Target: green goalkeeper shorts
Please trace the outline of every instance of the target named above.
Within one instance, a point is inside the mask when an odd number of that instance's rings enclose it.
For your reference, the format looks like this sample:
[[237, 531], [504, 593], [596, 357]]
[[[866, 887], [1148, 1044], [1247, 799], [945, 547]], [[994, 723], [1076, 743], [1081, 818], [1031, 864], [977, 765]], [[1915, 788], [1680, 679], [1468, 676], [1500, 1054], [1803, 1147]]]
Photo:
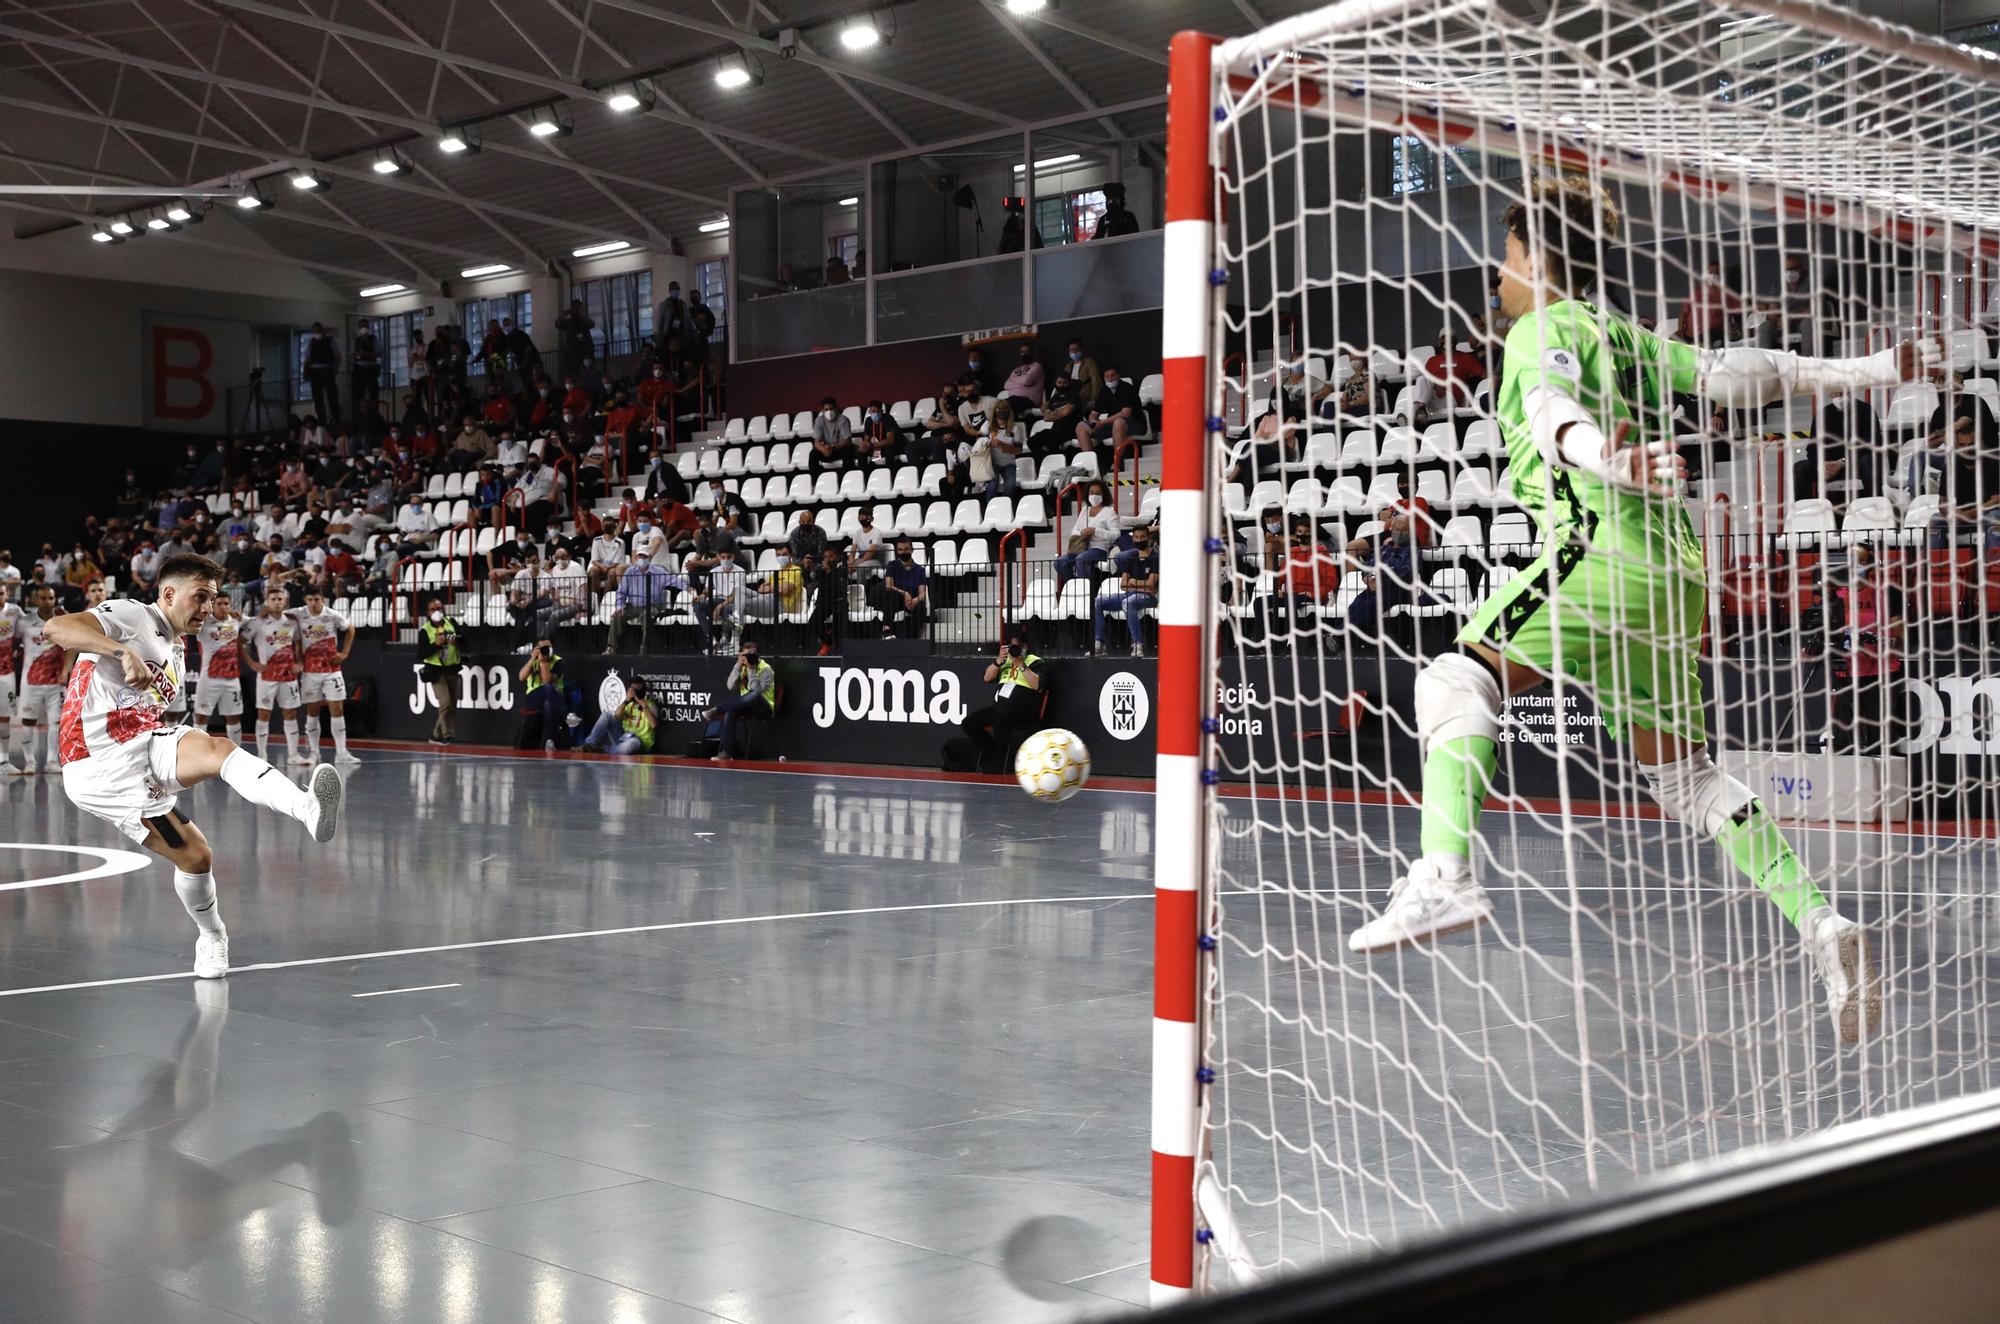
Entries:
[[1672, 571], [1611, 553], [1564, 545], [1550, 547], [1521, 573], [1487, 597], [1457, 638], [1461, 644], [1486, 643], [1511, 661], [1553, 677], [1558, 673], [1587, 685], [1605, 725], [1615, 739], [1624, 740], [1630, 724], [1669, 733], [1697, 745], [1706, 745], [1704, 685], [1697, 667], [1706, 603], [1705, 588], [1698, 574]]

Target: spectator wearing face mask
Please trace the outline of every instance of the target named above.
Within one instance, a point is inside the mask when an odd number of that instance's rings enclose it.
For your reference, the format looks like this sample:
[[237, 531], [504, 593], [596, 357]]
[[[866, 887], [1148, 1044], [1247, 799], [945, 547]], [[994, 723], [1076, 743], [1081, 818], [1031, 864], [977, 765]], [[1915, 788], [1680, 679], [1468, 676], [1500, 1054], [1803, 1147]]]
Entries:
[[399, 513], [396, 526], [399, 539], [399, 554], [406, 557], [431, 546], [436, 540], [437, 524], [425, 502], [411, 502]]
[[419, 623], [422, 645], [420, 677], [430, 690], [437, 712], [429, 738], [431, 744], [449, 744], [453, 739], [453, 717], [457, 695], [460, 660], [457, 626], [446, 613], [442, 601], [432, 598], [426, 605], [424, 619]]
[[1422, 422], [1445, 415], [1451, 410], [1469, 405], [1473, 391], [1485, 375], [1485, 363], [1475, 355], [1469, 341], [1454, 341], [1448, 327], [1439, 332], [1433, 346], [1434, 353], [1426, 361], [1412, 391], [1413, 422]]
[[934, 463], [949, 463], [947, 457], [963, 436], [958, 420], [957, 411], [959, 388], [955, 382], [944, 384], [940, 389], [931, 413], [920, 420], [922, 430], [907, 448], [910, 463], [922, 466]]
[[1017, 419], [1012, 402], [1004, 398], [995, 403], [989, 420], [985, 439], [988, 447], [988, 459], [992, 472], [985, 495], [990, 498], [996, 495], [1015, 496], [1018, 491], [1017, 468], [1020, 457], [1027, 452], [1027, 431], [1025, 425]]
[[525, 522], [532, 533], [538, 538], [544, 535], [555, 512], [556, 477], [552, 468], [544, 464], [539, 456], [531, 452], [515, 485], [525, 502]]
[[670, 499], [659, 506], [657, 527], [663, 535], [665, 550], [669, 552], [683, 552], [691, 548], [702, 525], [699, 515], [687, 505]]
[[1364, 639], [1378, 638], [1381, 621], [1394, 606], [1428, 604], [1435, 600], [1424, 588], [1424, 563], [1420, 557], [1428, 523], [1427, 505], [1420, 499], [1399, 501], [1379, 512], [1383, 531], [1373, 539], [1355, 538], [1345, 548], [1348, 568], [1362, 574], [1365, 588], [1349, 604], [1345, 613], [1348, 630]]
[[1077, 391], [1079, 404], [1082, 410], [1087, 411], [1095, 407], [1096, 399], [1102, 387], [1103, 375], [1098, 362], [1087, 353], [1081, 339], [1072, 339], [1067, 344], [1065, 369]]
[[1078, 386], [1065, 367], [1056, 371], [1044, 397], [1041, 420], [1048, 425], [1029, 438], [1029, 450], [1039, 461], [1064, 452], [1067, 444], [1073, 437], [1076, 426], [1085, 417]]
[[1758, 342], [1761, 347], [1787, 349], [1809, 356], [1820, 355], [1826, 329], [1838, 326], [1837, 308], [1831, 297], [1818, 289], [1807, 258], [1793, 252], [1784, 258], [1780, 278], [1780, 295], [1766, 305], [1766, 316], [1758, 331]]
[[[646, 498], [653, 500], [671, 498], [685, 504], [696, 505], [695, 494], [691, 492], [685, 479], [664, 452], [656, 450], [650, 453], [645, 490]], [[721, 489], [721, 479], [712, 479], [711, 483], [714, 488]], [[740, 504], [740, 499], [731, 494], [731, 499]]]
[[1093, 603], [1093, 628], [1094, 650], [1099, 656], [1107, 654], [1106, 623], [1109, 615], [1116, 614], [1124, 618], [1131, 645], [1131, 656], [1144, 656], [1143, 611], [1156, 606], [1159, 583], [1159, 561], [1147, 528], [1134, 530], [1132, 555], [1125, 567], [1115, 591], [1100, 594]]
[[593, 594], [607, 592], [614, 588], [622, 577], [629, 560], [626, 543], [611, 529], [600, 529], [589, 548], [588, 570], [589, 588]]
[[969, 385], [973, 387], [973, 394], [982, 399], [989, 395], [991, 388], [991, 382], [982, 350], [974, 348], [967, 351], [965, 370], [958, 376], [956, 384], [962, 386]]
[[1090, 573], [1109, 556], [1121, 533], [1120, 520], [1108, 499], [1108, 490], [1102, 482], [1092, 481], [1086, 489], [1084, 504], [1068, 534], [1066, 549], [1057, 559], [1058, 587], [1077, 577]]
[[454, 468], [465, 469], [499, 460], [499, 448], [492, 435], [471, 416], [466, 416], [458, 433], [452, 439], [448, 461]]
[[1023, 343], [1017, 353], [1017, 362], [1002, 387], [1001, 398], [1011, 406], [1018, 417], [1041, 409], [1046, 391], [1046, 379], [1043, 367], [1037, 359], [1033, 345]]
[[672, 395], [673, 386], [664, 363], [655, 362], [647, 375], [639, 384], [634, 393], [639, 409], [639, 423], [645, 427], [652, 427], [663, 421], [671, 407], [666, 403]]
[[996, 686], [992, 702], [969, 713], [960, 726], [978, 751], [977, 771], [992, 773], [1009, 771], [1021, 740], [1040, 728], [1046, 663], [1028, 648], [1026, 636], [1018, 627], [1010, 627], [1006, 638], [983, 674], [984, 683]]
[[[1286, 536], [1280, 539], [1282, 550], [1279, 558], [1284, 568], [1284, 582], [1290, 601], [1292, 618], [1295, 622], [1305, 620], [1307, 604], [1317, 607], [1325, 603], [1340, 590], [1344, 570], [1343, 563], [1315, 538], [1311, 524], [1302, 521]], [[1279, 519], [1267, 519], [1267, 528], [1283, 526]]]
[[869, 467], [883, 467], [895, 462], [904, 452], [904, 445], [901, 431], [880, 400], [871, 400], [864, 411], [862, 428], [856, 439], [857, 453], [862, 464]]
[[852, 426], [839, 409], [836, 400], [830, 396], [823, 399], [813, 421], [810, 439], [809, 467], [813, 477], [825, 472], [843, 472], [854, 464], [858, 457], [854, 443]]
[[630, 543], [634, 556], [642, 553], [650, 559], [657, 561], [666, 553], [666, 535], [656, 523], [652, 514], [648, 511], [635, 516]]
[[509, 426], [500, 432], [494, 446], [494, 459], [504, 476], [511, 480], [518, 477], [528, 458], [530, 451], [527, 441], [517, 435]]
[[1084, 418], [1077, 424], [1074, 435], [1077, 451], [1093, 451], [1107, 441], [1113, 450], [1130, 438], [1141, 408], [1135, 388], [1124, 379], [1116, 365], [1107, 365], [1103, 371], [1102, 386]]
[[908, 537], [899, 537], [894, 543], [895, 555], [886, 568], [882, 581], [875, 586], [875, 604], [882, 618], [882, 637], [891, 638], [897, 635], [896, 621], [899, 615], [907, 620], [909, 633], [915, 637], [923, 637], [928, 610], [928, 577], [925, 568], [914, 561], [914, 543]]
[[593, 752], [631, 755], [651, 752], [659, 719], [658, 712], [649, 699], [647, 685], [643, 678], [634, 677], [627, 687], [625, 697], [616, 709], [601, 714], [581, 748]]
[[730, 696], [703, 714], [709, 719], [706, 735], [717, 742], [717, 753], [711, 757], [718, 762], [728, 762], [736, 756], [739, 725], [745, 719], [767, 720], [775, 710], [775, 671], [759, 657], [757, 644], [746, 640], [738, 650], [736, 661], [724, 683]]
[[302, 460], [288, 460], [283, 467], [279, 481], [279, 499], [288, 502], [303, 498], [309, 492], [311, 484]]
[[132, 595], [143, 601], [149, 599], [157, 586], [158, 555], [150, 541], [142, 541], [128, 562], [131, 581]]
[[617, 581], [616, 603], [609, 631], [607, 653], [617, 652], [622, 629], [636, 622], [640, 626], [642, 652], [647, 646], [652, 622], [657, 612], [669, 606], [675, 593], [687, 588], [687, 581], [653, 562], [650, 556], [639, 554], [634, 556]]

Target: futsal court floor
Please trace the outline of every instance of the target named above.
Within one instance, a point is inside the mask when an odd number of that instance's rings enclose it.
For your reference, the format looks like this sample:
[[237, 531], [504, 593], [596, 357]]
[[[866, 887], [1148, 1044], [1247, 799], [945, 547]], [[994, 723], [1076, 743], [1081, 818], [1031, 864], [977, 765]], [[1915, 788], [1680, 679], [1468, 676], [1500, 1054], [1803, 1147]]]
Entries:
[[[193, 931], [161, 862], [130, 869], [129, 843], [70, 807], [56, 778], [0, 778], [0, 1321], [465, 1321], [1009, 1322], [1120, 1317], [1146, 1300], [1152, 963], [1151, 795], [1106, 788], [1048, 807], [1008, 784], [371, 747], [349, 777], [346, 821], [330, 845], [210, 784], [183, 802], [210, 837], [236, 971], [222, 983], [189, 978]], [[1326, 1228], [1295, 1217], [1287, 1227], [1250, 1227], [1302, 1261], [1327, 1251]], [[1262, 1072], [1312, 1060], [1313, 1046], [1260, 1057], [1233, 1042], [1250, 1087], [1285, 1096]], [[1408, 812], [1347, 807], [1362, 837], [1412, 831]], [[1363, 842], [1337, 845], [1380, 898], [1388, 873]], [[1517, 816], [1523, 850], [1561, 851], [1560, 836]], [[1397, 1214], [1397, 1186], [1355, 1182], [1355, 1198]], [[1362, 1166], [1395, 1172], [1393, 1136]], [[1273, 876], [1292, 858], [1280, 845], [1264, 852]], [[1265, 1174], [1310, 1191], [1311, 1172]]]

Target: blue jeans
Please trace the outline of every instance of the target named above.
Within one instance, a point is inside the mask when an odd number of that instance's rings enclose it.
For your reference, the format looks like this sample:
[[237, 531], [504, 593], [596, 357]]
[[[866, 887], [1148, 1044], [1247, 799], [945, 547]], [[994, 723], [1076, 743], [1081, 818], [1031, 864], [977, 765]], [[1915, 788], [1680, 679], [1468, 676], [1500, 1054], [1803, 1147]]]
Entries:
[[559, 683], [542, 684], [525, 696], [523, 702], [523, 713], [539, 711], [542, 715], [544, 741], [554, 741], [560, 746], [568, 747], [569, 737], [564, 720], [567, 710], [564, 692]]
[[1091, 548], [1061, 555], [1056, 560], [1058, 584], [1067, 583], [1070, 579], [1084, 576], [1106, 559], [1108, 552], [1102, 549]]
[[644, 747], [638, 736], [624, 731], [614, 711], [600, 714], [585, 742], [585, 746], [619, 754], [636, 754], [644, 752]]
[[736, 723], [750, 714], [769, 715], [769, 704], [763, 696], [744, 694], [726, 699], [717, 704], [718, 717], [708, 721], [705, 735], [718, 741], [719, 753], [732, 756], [736, 753], [734, 737]]
[[1424, 606], [1435, 605], [1441, 600], [1427, 591], [1421, 591], [1386, 576], [1386, 582], [1378, 581], [1378, 588], [1361, 591], [1349, 604], [1345, 613], [1346, 626], [1352, 631], [1369, 635], [1375, 634], [1382, 618], [1392, 607], [1399, 605]]
[[1157, 604], [1156, 596], [1146, 592], [1132, 591], [1111, 594], [1099, 597], [1093, 607], [1093, 631], [1096, 642], [1102, 646], [1105, 642], [1106, 616], [1116, 613], [1123, 614], [1132, 645], [1142, 644], [1142, 614], [1145, 609]]

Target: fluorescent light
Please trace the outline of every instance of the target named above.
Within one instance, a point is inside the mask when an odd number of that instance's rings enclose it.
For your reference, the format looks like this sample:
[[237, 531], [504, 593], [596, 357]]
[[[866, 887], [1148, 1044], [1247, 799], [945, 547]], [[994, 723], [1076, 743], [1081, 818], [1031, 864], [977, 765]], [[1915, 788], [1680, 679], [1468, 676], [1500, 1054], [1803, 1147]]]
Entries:
[[701, 224], [697, 227], [700, 233], [715, 233], [729, 229], [730, 221], [727, 217], [722, 219]]
[[512, 269], [508, 264], [492, 263], [462, 269], [459, 274], [462, 279], [473, 279], [495, 275], [507, 272]]
[[121, 237], [127, 237], [135, 234], [135, 228], [128, 219], [121, 217], [110, 222], [109, 228], [112, 233]]
[[146, 221], [146, 228], [158, 232], [164, 232], [179, 229], [176, 224], [168, 220], [163, 216], [153, 216]]
[[390, 175], [399, 173], [399, 168], [393, 159], [384, 158], [376, 161], [372, 168], [377, 174]]
[[606, 104], [613, 112], [628, 113], [652, 109], [655, 102], [655, 95], [650, 85], [642, 80], [638, 80], [612, 93], [607, 99]]
[[1048, 8], [1048, 0], [1007, 0], [1006, 7], [1010, 13], [1021, 15], [1036, 13]]
[[859, 199], [858, 195], [839, 199], [836, 205], [844, 207], [854, 206], [858, 205]]
[[751, 81], [751, 76], [748, 70], [740, 67], [730, 66], [719, 68], [713, 78], [717, 86], [726, 90], [733, 90], [748, 85]]
[[264, 199], [255, 194], [245, 194], [236, 199], [236, 204], [240, 209], [249, 210], [259, 209], [267, 205]]
[[543, 138], [559, 135], [567, 135], [573, 131], [573, 122], [560, 105], [548, 105], [535, 112], [535, 117], [528, 127], [532, 135]]
[[572, 257], [577, 258], [588, 258], [622, 251], [632, 247], [630, 241], [619, 239], [586, 245], [572, 250]]
[[184, 224], [192, 222], [198, 219], [196, 214], [185, 201], [169, 204], [165, 213], [167, 218], [172, 221]]
[[296, 190], [307, 191], [317, 189], [323, 186], [324, 182], [316, 173], [305, 170], [297, 170], [290, 177], [291, 184]]
[[442, 129], [438, 144], [440, 151], [452, 155], [467, 153], [476, 154], [481, 150], [482, 142], [479, 126], [469, 123], [463, 125], [447, 126]]
[[754, 61], [743, 51], [739, 49], [725, 52], [718, 57], [714, 77], [717, 86], [726, 90], [733, 90], [762, 81], [762, 64]]
[[621, 113], [637, 110], [641, 104], [640, 99], [635, 95], [629, 92], [620, 92], [609, 97], [606, 103], [610, 109]]
[[[1037, 170], [1048, 169], [1077, 162], [1082, 159], [1080, 153], [1070, 153], [1054, 157], [1035, 161], [1034, 165]], [[1018, 164], [1012, 169], [1016, 174], [1025, 173], [1026, 167]]]
[[462, 153], [468, 150], [469, 145], [462, 135], [455, 132], [446, 135], [439, 140], [439, 149], [448, 154], [455, 154]]
[[378, 155], [372, 165], [373, 172], [383, 176], [400, 176], [411, 172], [413, 168], [412, 164], [393, 149], [388, 149]]
[[102, 244], [115, 244], [123, 241], [118, 236], [103, 228], [94, 228], [90, 235], [91, 241]]
[[865, 15], [848, 21], [839, 34], [841, 43], [849, 51], [861, 51], [877, 45], [882, 39], [882, 34], [873, 15]]
[[391, 283], [365, 288], [359, 291], [359, 296], [363, 298], [375, 298], [403, 292], [407, 289], [406, 285], [399, 283]]
[[552, 120], [538, 120], [530, 125], [529, 132], [533, 135], [539, 137], [546, 137], [556, 135], [560, 130], [560, 126]]

